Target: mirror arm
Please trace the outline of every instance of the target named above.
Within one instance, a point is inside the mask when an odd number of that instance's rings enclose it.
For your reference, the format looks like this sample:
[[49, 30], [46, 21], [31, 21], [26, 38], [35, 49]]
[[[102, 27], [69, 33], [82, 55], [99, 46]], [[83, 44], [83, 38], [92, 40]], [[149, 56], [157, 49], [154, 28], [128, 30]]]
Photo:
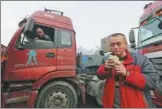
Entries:
[[139, 25], [138, 27], [130, 28], [133, 29], [139, 29], [140, 27]]

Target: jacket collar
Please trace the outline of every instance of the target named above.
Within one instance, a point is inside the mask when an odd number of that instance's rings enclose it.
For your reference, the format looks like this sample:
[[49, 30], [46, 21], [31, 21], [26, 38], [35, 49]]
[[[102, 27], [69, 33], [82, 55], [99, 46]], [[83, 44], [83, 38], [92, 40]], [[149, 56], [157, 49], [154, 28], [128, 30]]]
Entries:
[[132, 64], [134, 60], [133, 59], [132, 55], [131, 54], [128, 50], [126, 50], [126, 54], [127, 54], [126, 58], [123, 62], [124, 66], [126, 64]]

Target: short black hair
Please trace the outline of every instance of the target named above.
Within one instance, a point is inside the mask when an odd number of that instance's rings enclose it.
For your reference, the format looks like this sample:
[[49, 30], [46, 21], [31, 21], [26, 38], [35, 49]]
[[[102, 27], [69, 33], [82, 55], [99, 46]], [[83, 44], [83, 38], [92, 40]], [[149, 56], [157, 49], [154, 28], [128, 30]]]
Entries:
[[111, 37], [123, 36], [124, 40], [127, 42], [125, 35], [122, 33], [114, 33], [106, 37], [109, 39]]
[[39, 29], [44, 30], [40, 27], [37, 27], [36, 30]]
[[114, 33], [110, 35], [110, 36], [114, 37], [112, 36], [116, 36], [120, 35], [125, 37], [126, 36], [122, 33]]

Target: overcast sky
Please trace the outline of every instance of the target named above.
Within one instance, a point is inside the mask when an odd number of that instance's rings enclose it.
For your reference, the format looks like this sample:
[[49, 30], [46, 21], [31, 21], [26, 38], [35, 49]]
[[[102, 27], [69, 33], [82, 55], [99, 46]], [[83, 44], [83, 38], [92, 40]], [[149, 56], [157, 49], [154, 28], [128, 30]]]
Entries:
[[64, 15], [70, 17], [72, 20], [76, 34], [77, 43], [77, 47], [81, 46], [88, 49], [95, 48], [96, 46], [100, 46], [100, 39], [112, 33], [117, 32], [121, 32], [125, 34], [128, 37], [129, 30], [133, 27], [134, 27], [138, 26], [139, 18], [143, 12], [143, 8], [145, 4], [152, 2], [150, 1], [2, 1], [1, 4], [1, 43], [5, 45], [7, 45], [9, 42], [15, 31], [17, 30], [18, 26], [17, 26], [19, 21], [28, 14], [30, 14], [35, 11], [38, 10], [42, 10], [45, 8], [44, 7], [52, 9], [56, 9], [64, 12]]

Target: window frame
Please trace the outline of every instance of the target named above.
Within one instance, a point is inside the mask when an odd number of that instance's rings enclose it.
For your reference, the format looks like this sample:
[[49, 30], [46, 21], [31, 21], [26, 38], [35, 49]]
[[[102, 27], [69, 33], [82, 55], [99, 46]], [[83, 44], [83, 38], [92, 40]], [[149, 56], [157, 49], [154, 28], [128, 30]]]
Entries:
[[[52, 28], [54, 32], [53, 36], [54, 38], [52, 39], [55, 39], [49, 42], [54, 42], [52, 43], [54, 44], [49, 47], [41, 46], [43, 47], [37, 48], [33, 47], [32, 44], [30, 47], [30, 45], [27, 47], [24, 46], [24, 49], [48, 49], [57, 48], [57, 42], [58, 32], [58, 28], [56, 27], [49, 27]], [[28, 37], [26, 35], [22, 36], [24, 33], [23, 34], [24, 27], [21, 32], [16, 41], [15, 45], [15, 49], [19, 50], [18, 47], [18, 46], [22, 44], [23, 41], [24, 42], [25, 37]], [[42, 25], [40, 24], [35, 24], [38, 25]], [[44, 26], [43, 24], [42, 26]], [[47, 40], [47, 42], [48, 42], [48, 41]], [[22, 46], [23, 46], [24, 45], [22, 45]]]
[[[72, 33], [73, 31], [65, 29], [63, 29], [59, 28], [58, 33], [58, 48], [71, 48], [73, 44], [73, 34]], [[61, 33], [62, 31], [66, 31], [66, 32], [70, 33], [70, 38], [71, 44], [69, 45], [65, 45], [61, 43], [62, 38]]]

